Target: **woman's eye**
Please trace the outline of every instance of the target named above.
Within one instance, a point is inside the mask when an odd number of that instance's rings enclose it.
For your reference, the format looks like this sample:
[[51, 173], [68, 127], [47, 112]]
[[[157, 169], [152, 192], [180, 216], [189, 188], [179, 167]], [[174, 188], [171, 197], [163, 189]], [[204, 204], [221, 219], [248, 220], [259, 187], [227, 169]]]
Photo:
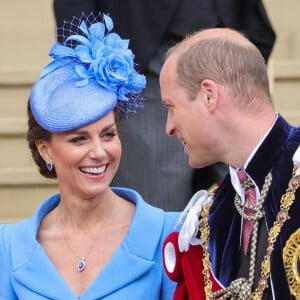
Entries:
[[79, 137], [75, 137], [70, 140], [71, 143], [79, 143], [85, 140], [85, 137], [83, 136], [77, 136]]
[[105, 137], [112, 138], [116, 136], [118, 134], [114, 131], [109, 132], [105, 133]]

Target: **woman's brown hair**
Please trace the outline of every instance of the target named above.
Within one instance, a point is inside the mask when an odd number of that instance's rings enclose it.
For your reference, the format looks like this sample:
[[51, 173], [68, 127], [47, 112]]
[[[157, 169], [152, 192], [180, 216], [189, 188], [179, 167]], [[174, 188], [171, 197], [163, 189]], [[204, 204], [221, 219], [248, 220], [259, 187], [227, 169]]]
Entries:
[[[46, 168], [46, 163], [40, 154], [36, 146], [35, 142], [38, 140], [51, 141], [52, 133], [46, 130], [39, 125], [33, 116], [32, 111], [30, 105], [30, 101], [28, 101], [27, 106], [28, 123], [28, 127], [26, 137], [30, 151], [34, 161], [38, 167], [39, 171], [41, 175], [47, 178], [56, 178], [57, 176], [54, 168], [50, 171]], [[118, 105], [114, 110], [115, 118], [117, 129], [119, 129], [119, 126], [121, 115]]]

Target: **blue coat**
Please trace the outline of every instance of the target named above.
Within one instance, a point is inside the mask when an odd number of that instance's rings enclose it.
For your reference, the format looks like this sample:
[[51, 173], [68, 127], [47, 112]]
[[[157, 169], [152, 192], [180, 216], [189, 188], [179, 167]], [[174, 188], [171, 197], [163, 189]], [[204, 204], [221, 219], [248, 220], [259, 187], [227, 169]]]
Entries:
[[166, 235], [172, 230], [178, 218], [178, 213], [171, 213], [165, 212], [146, 203], [139, 194], [132, 190], [120, 188], [112, 188], [118, 195], [136, 204], [135, 213], [127, 235], [113, 254], [110, 260], [94, 281], [79, 298], [75, 295], [54, 267], [43, 249], [36, 239], [37, 233], [42, 219], [49, 211], [58, 205], [60, 197], [58, 193], [45, 200], [38, 209], [32, 218], [13, 224], [0, 225], [0, 300], [24, 299], [29, 300], [54, 299], [67, 300], [79, 299], [84, 300], [109, 299], [122, 300], [139, 300], [172, 299], [173, 291], [175, 287], [174, 283], [169, 280], [164, 273], [162, 262], [162, 244]]

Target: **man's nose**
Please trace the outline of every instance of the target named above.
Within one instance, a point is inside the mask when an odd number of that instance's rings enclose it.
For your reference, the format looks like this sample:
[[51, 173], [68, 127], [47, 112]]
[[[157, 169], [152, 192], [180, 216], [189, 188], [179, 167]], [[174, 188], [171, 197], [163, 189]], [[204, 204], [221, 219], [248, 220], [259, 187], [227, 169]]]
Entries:
[[175, 131], [175, 129], [174, 122], [173, 122], [171, 117], [168, 114], [166, 124], [166, 134], [169, 136], [173, 136]]

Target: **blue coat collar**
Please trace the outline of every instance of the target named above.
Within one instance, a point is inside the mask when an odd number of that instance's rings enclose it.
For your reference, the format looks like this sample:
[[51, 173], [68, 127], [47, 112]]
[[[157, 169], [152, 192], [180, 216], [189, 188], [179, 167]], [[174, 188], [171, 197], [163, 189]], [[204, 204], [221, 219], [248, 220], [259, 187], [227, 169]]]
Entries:
[[[155, 255], [161, 238], [164, 224], [164, 212], [157, 208], [155, 208], [144, 202], [140, 195], [132, 190], [117, 188], [112, 188], [118, 195], [136, 204], [136, 210], [130, 228], [126, 237], [116, 250], [108, 263], [102, 270], [96, 279], [79, 299], [97, 299], [105, 296], [139, 278], [149, 270], [154, 264]], [[11, 257], [14, 276], [14, 280], [21, 280], [28, 288], [33, 290], [50, 299], [55, 299], [57, 296], [57, 291], [59, 288], [61, 299], [78, 299], [64, 281], [56, 270], [40, 245], [35, 238], [42, 218], [52, 209], [58, 205], [60, 195], [58, 194], [47, 199], [38, 209], [32, 218], [13, 225], [12, 230], [16, 229], [19, 235], [13, 234], [11, 242]], [[30, 274], [32, 272], [36, 274], [41, 274], [38, 284], [36, 282], [32, 282]], [[20, 253], [18, 245], [22, 244], [24, 250]], [[47, 276], [43, 276], [43, 269], [47, 270]], [[53, 282], [58, 285], [53, 289]], [[141, 239], [142, 235], [146, 238]]]

